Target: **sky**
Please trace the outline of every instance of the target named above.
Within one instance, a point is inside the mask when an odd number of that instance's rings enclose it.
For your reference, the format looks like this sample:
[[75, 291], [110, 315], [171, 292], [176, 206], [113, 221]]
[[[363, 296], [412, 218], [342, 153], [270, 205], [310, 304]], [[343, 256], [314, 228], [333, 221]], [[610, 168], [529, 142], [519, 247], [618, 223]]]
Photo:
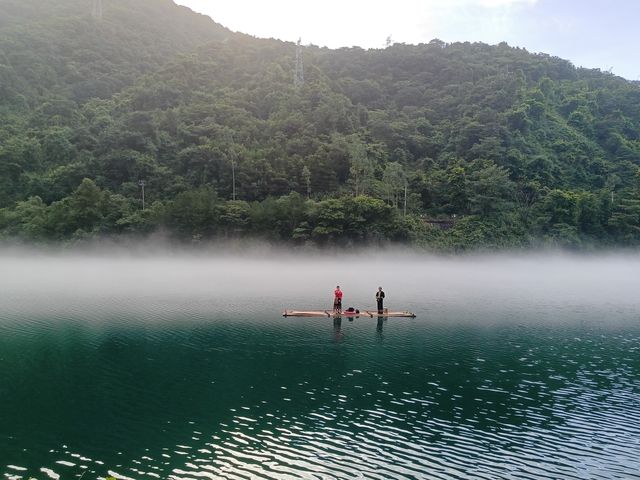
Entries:
[[365, 48], [384, 48], [388, 37], [394, 42], [412, 44], [427, 43], [436, 37], [448, 43], [459, 41], [478, 41], [494, 44], [504, 41], [513, 46], [523, 47], [532, 52], [542, 52], [569, 60], [577, 67], [598, 68], [632, 80], [640, 80], [640, 0], [351, 0], [325, 0], [321, 1], [287, 0], [174, 0], [179, 4], [209, 16], [229, 29], [264, 38], [275, 38], [293, 42], [301, 38], [303, 43], [334, 48], [357, 46]]

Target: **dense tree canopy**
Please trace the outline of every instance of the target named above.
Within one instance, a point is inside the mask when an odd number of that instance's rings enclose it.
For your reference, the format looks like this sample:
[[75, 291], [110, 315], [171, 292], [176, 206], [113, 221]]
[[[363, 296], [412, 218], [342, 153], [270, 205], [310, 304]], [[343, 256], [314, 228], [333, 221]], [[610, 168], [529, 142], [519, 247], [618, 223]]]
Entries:
[[[379, 50], [303, 48], [305, 83], [294, 85], [295, 44], [232, 33], [207, 18], [165, 0], [103, 0], [102, 16], [95, 15], [90, 0], [0, 0], [0, 236], [36, 241], [77, 239], [101, 235], [140, 234], [161, 230], [190, 241], [251, 236], [280, 241], [323, 244], [399, 241], [444, 248], [497, 247], [540, 245], [638, 245], [640, 241], [640, 85], [598, 70], [577, 69], [565, 60], [505, 45], [432, 42], [415, 46], [398, 44]], [[146, 182], [144, 206], [140, 181]]]

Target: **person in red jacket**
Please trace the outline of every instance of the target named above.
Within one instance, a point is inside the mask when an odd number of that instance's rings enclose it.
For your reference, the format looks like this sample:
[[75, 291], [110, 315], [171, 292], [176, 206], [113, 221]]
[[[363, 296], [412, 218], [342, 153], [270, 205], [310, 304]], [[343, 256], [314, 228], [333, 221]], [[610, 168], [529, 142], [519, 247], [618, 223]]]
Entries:
[[342, 301], [343, 293], [340, 288], [340, 286], [337, 286], [334, 292], [334, 312], [337, 313], [341, 313], [342, 311]]

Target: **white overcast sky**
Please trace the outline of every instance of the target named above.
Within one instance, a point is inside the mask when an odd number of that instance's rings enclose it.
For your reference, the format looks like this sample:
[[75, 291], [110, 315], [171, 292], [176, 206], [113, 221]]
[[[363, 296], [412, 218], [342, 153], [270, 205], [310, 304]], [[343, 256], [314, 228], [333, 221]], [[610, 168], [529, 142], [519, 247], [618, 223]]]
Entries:
[[577, 66], [607, 70], [631, 80], [640, 80], [640, 61], [637, 49], [640, 44], [640, 0], [395, 0], [391, 1], [365, 0], [325, 0], [321, 1], [285, 0], [174, 0], [179, 4], [208, 15], [217, 22], [233, 30], [259, 37], [295, 41], [302, 37], [302, 43], [334, 48], [356, 46], [367, 48], [383, 48], [388, 36], [392, 41], [411, 44], [425, 43], [435, 38], [448, 42], [463, 41], [481, 41], [492, 45], [504, 41], [511, 45], [523, 47], [532, 52], [542, 52], [568, 59]]

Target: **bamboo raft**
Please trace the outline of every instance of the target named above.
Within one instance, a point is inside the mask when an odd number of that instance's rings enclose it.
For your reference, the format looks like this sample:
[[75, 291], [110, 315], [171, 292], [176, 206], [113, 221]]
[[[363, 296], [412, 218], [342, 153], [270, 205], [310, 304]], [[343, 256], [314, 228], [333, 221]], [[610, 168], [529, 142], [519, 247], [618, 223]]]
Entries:
[[340, 317], [344, 316], [349, 317], [356, 317], [363, 316], [372, 318], [375, 317], [397, 317], [414, 318], [417, 316], [413, 313], [408, 311], [387, 311], [383, 313], [379, 313], [375, 311], [366, 310], [358, 312], [351, 312], [343, 311], [341, 314], [330, 310], [285, 310], [282, 317]]

